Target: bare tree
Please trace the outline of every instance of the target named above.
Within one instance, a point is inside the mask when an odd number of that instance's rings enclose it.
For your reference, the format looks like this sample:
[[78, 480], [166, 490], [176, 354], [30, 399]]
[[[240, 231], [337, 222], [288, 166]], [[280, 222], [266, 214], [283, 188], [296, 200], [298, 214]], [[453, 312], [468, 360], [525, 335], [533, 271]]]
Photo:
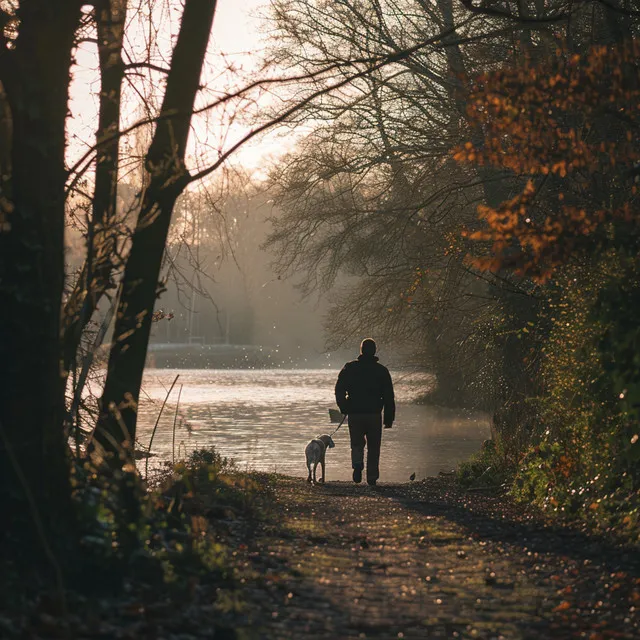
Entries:
[[65, 341], [64, 367], [69, 371], [79, 345], [82, 333], [106, 290], [114, 287], [113, 280], [115, 265], [119, 252], [119, 243], [116, 220], [119, 167], [119, 138], [115, 135], [120, 129], [122, 89], [125, 70], [122, 55], [126, 16], [126, 0], [99, 0], [95, 6], [95, 27], [100, 68], [99, 118], [97, 137], [98, 146], [95, 162], [95, 181], [92, 199], [92, 209], [87, 225], [87, 256], [81, 272], [70, 295], [66, 301], [63, 320]]
[[483, 386], [482, 397], [494, 406], [524, 406], [523, 400], [538, 393], [539, 335], [523, 337], [522, 329], [536, 323], [545, 295], [533, 282], [508, 274], [481, 274], [470, 269], [463, 258], [474, 248], [461, 239], [461, 230], [474, 230], [476, 205], [483, 203], [493, 208], [520, 191], [522, 182], [518, 175], [478, 164], [470, 171], [461, 169], [451, 160], [451, 149], [466, 140], [481, 149], [485, 133], [466, 112], [469, 94], [476, 76], [522, 60], [541, 60], [555, 54], [559, 37], [564, 36], [573, 52], [597, 42], [609, 43], [631, 32], [632, 6], [606, 2], [562, 3], [454, 3], [449, 0], [428, 3], [417, 0], [363, 3], [349, 0], [331, 8], [313, 0], [299, 0], [294, 3], [275, 3], [272, 15], [275, 25], [273, 60], [307, 70], [347, 58], [389, 50], [405, 50], [439, 30], [444, 35], [438, 46], [422, 50], [349, 85], [342, 92], [315, 101], [290, 123], [294, 127], [306, 120], [305, 138], [272, 175], [284, 213], [275, 223], [270, 241], [282, 274], [304, 272], [306, 289], [331, 287], [341, 272], [355, 277], [355, 283], [339, 295], [328, 327], [338, 343], [361, 332], [380, 332], [384, 337], [410, 340], [426, 357], [426, 363], [436, 369], [441, 380], [452, 376], [451, 392]]
[[[408, 341], [439, 374], [441, 384], [453, 394], [460, 392], [466, 377], [466, 388], [486, 377], [487, 365], [479, 365], [482, 357], [495, 368], [488, 349], [476, 339], [500, 309], [499, 290], [504, 282], [480, 278], [463, 263], [467, 248], [458, 238], [461, 228], [474, 225], [476, 204], [510, 188], [494, 173], [463, 170], [453, 162], [450, 150], [461, 140], [474, 136], [473, 124], [467, 120], [466, 101], [471, 76], [514, 51], [513, 29], [491, 19], [469, 20], [461, 6], [455, 12], [450, 0], [428, 3], [399, 0], [390, 4], [346, 2], [329, 14], [320, 3], [308, 1], [275, 5], [274, 15], [278, 31], [274, 46], [274, 59], [307, 69], [351, 56], [407, 49], [439, 32], [443, 41], [351, 84], [344, 91], [316, 101], [290, 124], [295, 127], [305, 117], [313, 123], [313, 130], [271, 176], [284, 214], [277, 220], [269, 243], [276, 251], [278, 267], [283, 274], [306, 272], [305, 289], [330, 288], [342, 271], [356, 277], [355, 284], [338, 297], [328, 326], [337, 344], [362, 332], [378, 333], [387, 340]], [[475, 353], [478, 366], [459, 367], [461, 362], [470, 362], [470, 352]]]
[[158, 291], [158, 279], [173, 209], [176, 200], [189, 182], [189, 175], [185, 165], [185, 155], [190, 122], [214, 15], [215, 2], [193, 1], [186, 4], [167, 79], [164, 99], [155, 133], [145, 160], [145, 167], [150, 176], [149, 185], [144, 194], [123, 278], [120, 287], [118, 309], [105, 386], [102, 398], [102, 414], [94, 437], [106, 450], [113, 450], [113, 440], [132, 452], [135, 443], [137, 406], [152, 318], [151, 314]]

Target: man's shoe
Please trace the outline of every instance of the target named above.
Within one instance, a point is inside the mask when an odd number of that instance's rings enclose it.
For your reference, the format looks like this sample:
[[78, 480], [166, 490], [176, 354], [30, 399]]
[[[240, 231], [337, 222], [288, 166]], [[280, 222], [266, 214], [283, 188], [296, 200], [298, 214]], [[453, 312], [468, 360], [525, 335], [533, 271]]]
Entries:
[[360, 483], [362, 480], [362, 469], [356, 467], [353, 471], [353, 481], [356, 483]]

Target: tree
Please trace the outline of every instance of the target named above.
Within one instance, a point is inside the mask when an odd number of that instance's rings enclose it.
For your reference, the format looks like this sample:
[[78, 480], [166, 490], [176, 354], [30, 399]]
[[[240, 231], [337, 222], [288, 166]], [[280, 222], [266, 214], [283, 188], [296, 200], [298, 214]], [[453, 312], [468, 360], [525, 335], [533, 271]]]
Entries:
[[[552, 277], [556, 269], [580, 254], [587, 254], [611, 244], [635, 242], [637, 232], [634, 211], [637, 168], [640, 157], [636, 147], [639, 90], [637, 72], [639, 46], [636, 39], [615, 47], [595, 46], [583, 55], [568, 52], [559, 46], [553, 58], [544, 64], [525, 64], [479, 77], [469, 107], [470, 117], [482, 126], [486, 138], [481, 147], [468, 143], [456, 151], [456, 159], [484, 166], [499, 166], [527, 180], [521, 193], [495, 207], [480, 207], [479, 216], [485, 225], [468, 236], [473, 240], [489, 244], [490, 254], [471, 259], [483, 271], [508, 269], [543, 282]], [[611, 225], [618, 228], [611, 239]], [[603, 105], [602, 94], [606, 91], [608, 98]]]
[[120, 253], [121, 235], [118, 231], [117, 219], [117, 199], [120, 158], [120, 129], [122, 92], [125, 69], [122, 54], [127, 9], [125, 0], [102, 0], [95, 4], [95, 28], [100, 70], [99, 119], [97, 136], [98, 143], [95, 160], [95, 184], [91, 203], [92, 209], [87, 226], [87, 246], [85, 262], [72, 291], [66, 300], [63, 318], [64, 342], [64, 366], [67, 371], [72, 367], [82, 333], [106, 291], [115, 287], [113, 279]]
[[[34, 519], [41, 540], [72, 540], [73, 520], [65, 424], [65, 383], [83, 332], [102, 295], [112, 284], [119, 245], [114, 230], [119, 157], [121, 93], [124, 71], [121, 54], [126, 5], [119, 0], [99, 0], [89, 13], [83, 12], [81, 2], [68, 1], [59, 6], [37, 0], [26, 0], [20, 3], [4, 2], [0, 7], [5, 26], [0, 44], [0, 71], [3, 139], [9, 139], [11, 154], [3, 157], [2, 208], [0, 238], [0, 353], [3, 363], [0, 397], [0, 453], [2, 510], [16, 524]], [[214, 0], [187, 0], [168, 76], [162, 112], [158, 115], [155, 135], [147, 154], [147, 167], [151, 180], [142, 202], [122, 284], [121, 309], [132, 310], [139, 320], [151, 316], [168, 222], [176, 197], [187, 184], [184, 157], [190, 121], [216, 4]], [[68, 190], [65, 160], [67, 110], [73, 47], [80, 31], [93, 23], [97, 35], [101, 75], [100, 116], [97, 138], [93, 205], [88, 227], [87, 262], [69, 299], [63, 300], [65, 281], [64, 254], [65, 203]], [[148, 326], [142, 322], [143, 341], [124, 336], [139, 347], [130, 351], [143, 364]], [[125, 312], [118, 318], [116, 338], [129, 330], [130, 316]], [[105, 391], [108, 403], [122, 400], [112, 381]], [[114, 355], [111, 369], [120, 376], [121, 361]], [[121, 451], [120, 439], [109, 447]], [[138, 393], [134, 383], [125, 391]], [[124, 345], [116, 339], [118, 355]], [[77, 173], [71, 188], [78, 184]]]
[[[449, 368], [462, 373], [462, 380], [453, 378], [452, 392], [483, 383], [483, 401], [501, 410], [496, 423], [533, 423], [528, 399], [541, 391], [540, 366], [548, 324], [544, 320], [547, 289], [528, 272], [482, 268], [478, 260], [464, 261], [477, 245], [469, 237], [478, 238], [482, 224], [473, 213], [479, 201], [487, 212], [498, 212], [524, 188], [526, 176], [499, 162], [471, 162], [455, 169], [449, 150], [464, 141], [475, 159], [491, 152], [490, 121], [467, 109], [478, 74], [493, 83], [511, 69], [531, 68], [552, 56], [563, 37], [574, 54], [594, 42], [611, 43], [632, 32], [633, 9], [606, 2], [507, 4], [500, 8], [488, 3], [453, 5], [445, 1], [429, 5], [408, 0], [366, 4], [346, 2], [329, 14], [321, 1], [301, 0], [294, 5], [276, 5], [274, 17], [279, 28], [274, 57], [305, 69], [358, 52], [403, 47], [441, 28], [442, 45], [423, 50], [376, 75], [368, 75], [337, 96], [312, 103], [306, 111], [314, 124], [312, 131], [273, 176], [286, 215], [276, 225], [271, 240], [284, 274], [303, 269], [309, 274], [308, 286], [328, 287], [343, 270], [357, 283], [342, 295], [331, 315], [330, 328], [340, 340], [362, 332], [381, 332], [386, 337], [408, 337], [428, 354], [427, 362], [444, 379], [450, 375]], [[522, 90], [513, 80], [509, 93]], [[513, 259], [513, 247], [504, 250]]]
[[72, 49], [81, 14], [81, 3], [73, 0], [55, 4], [34, 0], [22, 2], [15, 8], [13, 3], [3, 3], [0, 15], [9, 25], [0, 37], [0, 81], [4, 87], [11, 125], [10, 172], [3, 180], [1, 198], [3, 205], [0, 232], [0, 358], [2, 365], [0, 384], [0, 467], [2, 471], [0, 506], [8, 522], [24, 521], [24, 514], [36, 508], [46, 530], [64, 529], [69, 526], [71, 509], [66, 450], [63, 431], [65, 374], [61, 365], [60, 333], [62, 296], [64, 283], [65, 163], [65, 130]]
[[125, 449], [125, 455], [131, 457], [135, 441], [137, 406], [152, 318], [152, 311], [158, 292], [158, 281], [173, 208], [178, 197], [188, 184], [190, 176], [185, 165], [185, 155], [190, 123], [215, 9], [215, 2], [199, 2], [186, 3], [170, 70], [168, 74], [164, 98], [155, 133], [145, 159], [145, 167], [149, 175], [149, 184], [143, 196], [119, 293], [118, 309], [114, 331], [115, 338], [110, 353], [107, 377], [101, 403], [102, 414], [94, 437], [106, 450], [113, 451], [113, 440]]
[[[476, 247], [469, 260], [475, 267], [484, 271], [512, 271], [542, 282], [564, 277], [565, 269], [597, 264], [600, 259], [610, 261], [601, 270], [611, 276], [608, 285], [602, 279], [594, 299], [599, 302], [598, 319], [605, 325], [614, 323], [605, 336], [609, 372], [616, 377], [617, 394], [636, 386], [635, 361], [624, 355], [637, 340], [636, 323], [629, 320], [637, 298], [633, 284], [637, 279], [638, 265], [637, 183], [639, 157], [637, 149], [638, 103], [638, 41], [633, 39], [614, 46], [594, 46], [580, 55], [559, 47], [554, 56], [543, 64], [526, 63], [516, 68], [508, 68], [479, 78], [469, 108], [471, 117], [480, 122], [486, 135], [481, 149], [469, 142], [457, 150], [456, 157], [461, 161], [498, 166], [516, 174], [526, 182], [520, 193], [494, 207], [479, 207], [479, 216], [484, 226], [468, 234]], [[606, 87], [607, 101], [601, 100]], [[614, 310], [612, 299], [619, 301]]]
[[391, 67], [359, 79], [343, 92], [310, 104], [305, 111], [315, 127], [272, 175], [284, 215], [276, 221], [271, 240], [282, 273], [307, 272], [306, 289], [331, 287], [342, 270], [355, 282], [336, 302], [329, 325], [336, 343], [360, 333], [376, 333], [387, 340], [407, 340], [437, 372], [444, 392], [452, 401], [476, 385], [476, 400], [494, 402], [490, 389], [511, 378], [495, 367], [498, 351], [513, 352], [512, 345], [500, 345], [493, 317], [507, 315], [508, 308], [527, 310], [529, 286], [513, 279], [481, 278], [463, 263], [466, 250], [458, 235], [462, 225], [472, 226], [476, 201], [500, 202], [511, 187], [505, 172], [455, 167], [449, 151], [461, 138], [479, 136], [465, 109], [472, 74], [517, 51], [503, 36], [512, 31], [495, 21], [465, 19], [465, 11], [444, 0], [433, 5], [405, 0], [383, 4], [346, 2], [328, 16], [323, 3], [300, 0], [295, 7], [276, 5], [275, 18], [279, 29], [274, 58], [305, 69], [353, 55], [406, 48], [439, 34], [442, 38]]
[[[640, 339], [637, 320], [640, 264], [638, 260], [637, 189], [638, 68], [637, 11], [631, 6], [596, 2], [579, 6], [566, 26], [565, 40], [558, 39], [546, 58], [527, 58], [478, 76], [471, 94], [469, 116], [483, 132], [482, 139], [460, 144], [454, 152], [458, 162], [505, 171], [519, 182], [519, 188], [500, 201], [478, 207], [478, 223], [466, 231], [470, 251], [467, 262], [483, 272], [500, 273], [534, 281], [544, 302], [541, 316], [547, 328], [539, 349], [541, 356], [539, 395], [528, 402], [537, 408], [536, 419], [517, 459], [516, 495], [550, 509], [573, 513], [602, 526], [634, 526], [640, 475], [637, 426], [640, 391], [637, 350]], [[480, 3], [473, 10], [493, 14], [495, 10]]]

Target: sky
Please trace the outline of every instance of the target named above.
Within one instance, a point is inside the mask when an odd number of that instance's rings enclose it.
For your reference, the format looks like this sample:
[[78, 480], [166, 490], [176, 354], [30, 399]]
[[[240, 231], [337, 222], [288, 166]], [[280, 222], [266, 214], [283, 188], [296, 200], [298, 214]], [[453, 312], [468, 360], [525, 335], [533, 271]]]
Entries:
[[225, 52], [234, 53], [252, 52], [261, 47], [260, 25], [261, 21], [256, 14], [268, 4], [268, 0], [218, 0], [212, 35], [212, 39], [219, 49]]

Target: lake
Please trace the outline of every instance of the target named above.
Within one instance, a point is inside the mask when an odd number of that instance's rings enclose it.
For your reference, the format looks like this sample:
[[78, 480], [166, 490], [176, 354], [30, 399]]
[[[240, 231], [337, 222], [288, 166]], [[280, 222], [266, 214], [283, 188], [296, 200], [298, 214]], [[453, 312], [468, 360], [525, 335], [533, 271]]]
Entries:
[[[329, 423], [328, 408], [335, 408], [334, 388], [338, 370], [292, 370], [270, 369], [238, 370], [146, 369], [140, 403], [138, 439], [146, 447], [164, 398], [175, 377], [179, 377], [162, 415], [151, 450], [159, 456], [150, 460], [150, 468], [159, 460], [172, 458], [172, 432], [179, 389], [182, 384], [175, 440], [175, 454], [178, 459], [197, 448], [214, 446], [218, 452], [235, 460], [239, 467], [307, 477], [304, 449], [309, 440], [319, 434], [332, 432], [336, 426]], [[397, 400], [396, 422], [391, 430], [384, 430], [381, 459], [381, 481], [406, 482], [413, 471], [418, 478], [450, 470], [478, 449], [482, 441], [490, 436], [489, 419], [486, 414], [414, 404], [415, 400], [433, 383], [429, 374], [392, 372]], [[327, 481], [351, 479], [351, 471], [348, 429], [346, 424], [333, 436], [336, 446], [327, 453]]]

